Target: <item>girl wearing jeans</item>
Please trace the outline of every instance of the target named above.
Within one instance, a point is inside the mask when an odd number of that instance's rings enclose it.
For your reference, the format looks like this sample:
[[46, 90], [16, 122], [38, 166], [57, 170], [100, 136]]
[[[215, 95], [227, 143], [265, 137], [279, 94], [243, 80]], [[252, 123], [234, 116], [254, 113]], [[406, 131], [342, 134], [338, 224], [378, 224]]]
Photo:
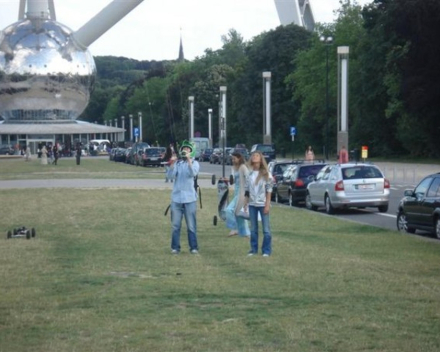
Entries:
[[263, 236], [262, 249], [263, 258], [271, 255], [272, 249], [272, 240], [270, 226], [269, 216], [271, 195], [273, 186], [273, 179], [268, 170], [267, 164], [264, 157], [260, 151], [256, 151], [251, 154], [249, 163], [251, 170], [245, 186], [245, 205], [248, 205], [251, 226], [250, 249], [248, 256], [252, 256], [258, 254], [258, 214], [261, 218]]

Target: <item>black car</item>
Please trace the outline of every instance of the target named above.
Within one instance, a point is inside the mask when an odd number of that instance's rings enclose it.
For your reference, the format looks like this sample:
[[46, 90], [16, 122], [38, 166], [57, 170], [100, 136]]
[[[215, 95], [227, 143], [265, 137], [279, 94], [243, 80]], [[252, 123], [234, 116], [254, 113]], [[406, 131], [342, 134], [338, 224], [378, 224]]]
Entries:
[[220, 148], [214, 148], [209, 160], [210, 164], [221, 164], [222, 160], [222, 156], [223, 150]]
[[277, 192], [276, 199], [280, 202], [288, 200], [291, 206], [296, 205], [300, 202], [305, 202], [307, 193], [307, 187], [308, 185], [325, 165], [327, 164], [323, 163], [308, 164], [304, 163], [305, 164], [293, 164], [287, 168], [280, 180], [277, 183]]
[[277, 182], [281, 180], [284, 173], [291, 164], [292, 166], [293, 162], [291, 161], [282, 161], [284, 162], [271, 161], [268, 166], [269, 171], [271, 174], [273, 178], [273, 184], [272, 199], [279, 203], [279, 200], [277, 194]]
[[199, 161], [210, 161], [210, 157], [213, 151], [213, 149], [211, 148], [205, 148], [201, 153], [199, 159]]
[[0, 145], [0, 155], [13, 155], [14, 153], [14, 147], [13, 149], [12, 145]]
[[143, 166], [160, 166], [164, 159], [166, 149], [162, 147], [152, 147], [148, 148], [145, 148], [142, 153], [142, 162], [141, 162]]
[[276, 159], [276, 152], [275, 145], [273, 144], [254, 144], [251, 149], [250, 153], [252, 154], [255, 151], [260, 151], [263, 155], [265, 159], [267, 164], [271, 161]]
[[399, 203], [397, 215], [397, 226], [398, 230], [410, 233], [414, 233], [418, 230], [424, 230], [435, 234], [438, 239], [440, 239], [440, 173], [436, 173], [425, 177], [414, 189], [404, 190], [404, 196]]
[[114, 149], [114, 153], [113, 160], [115, 162], [125, 162], [127, 150], [126, 148], [122, 148], [118, 147], [119, 148], [113, 148], [112, 151], [112, 153]]

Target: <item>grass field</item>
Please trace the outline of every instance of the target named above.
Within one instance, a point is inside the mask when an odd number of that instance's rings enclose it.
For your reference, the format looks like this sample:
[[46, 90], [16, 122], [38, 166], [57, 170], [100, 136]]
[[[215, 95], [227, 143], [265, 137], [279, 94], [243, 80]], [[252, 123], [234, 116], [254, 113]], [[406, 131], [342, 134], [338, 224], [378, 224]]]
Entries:
[[[404, 351], [440, 351], [440, 243], [364, 225], [360, 225], [306, 210], [274, 205], [271, 211], [271, 224], [273, 235], [273, 254], [270, 258], [246, 257], [249, 246], [247, 239], [228, 236], [223, 221], [214, 227], [211, 220], [218, 210], [216, 190], [203, 190], [203, 208], [198, 210], [198, 234], [200, 255], [189, 255], [185, 231], [182, 236], [182, 254], [170, 255], [170, 222], [164, 211], [169, 202], [169, 191], [121, 189], [102, 190], [66, 189], [29, 189], [25, 190], [2, 190], [0, 194], [1, 209], [0, 228], [4, 236], [0, 240], [0, 352], [41, 351], [170, 351]], [[83, 164], [84, 172], [96, 177], [103, 169], [124, 178], [127, 170], [107, 161], [92, 160]], [[35, 239], [6, 239], [6, 230], [25, 225], [38, 231]], [[0, 175], [27, 173], [11, 166], [6, 173], [1, 160]]]

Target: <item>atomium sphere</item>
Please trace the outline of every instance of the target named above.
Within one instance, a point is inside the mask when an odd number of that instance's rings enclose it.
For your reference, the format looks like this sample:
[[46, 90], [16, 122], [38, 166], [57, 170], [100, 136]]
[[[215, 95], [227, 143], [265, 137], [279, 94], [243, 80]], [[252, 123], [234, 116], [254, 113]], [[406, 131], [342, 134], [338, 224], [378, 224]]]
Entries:
[[6, 27], [0, 34], [0, 113], [6, 123], [39, 123], [70, 122], [76, 119], [84, 110], [88, 104], [95, 80], [96, 74], [96, 67], [92, 56], [87, 49], [82, 48], [72, 40], [72, 31], [65, 26], [55, 21], [47, 19], [25, 19]]

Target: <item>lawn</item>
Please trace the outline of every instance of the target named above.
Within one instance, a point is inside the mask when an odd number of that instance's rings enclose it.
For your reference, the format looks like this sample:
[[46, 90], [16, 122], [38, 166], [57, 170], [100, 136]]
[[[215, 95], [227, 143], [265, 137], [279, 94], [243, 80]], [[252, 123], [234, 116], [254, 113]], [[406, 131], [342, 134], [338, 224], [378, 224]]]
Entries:
[[[440, 351], [440, 242], [361, 225], [301, 209], [275, 205], [271, 209], [271, 224], [273, 235], [273, 255], [269, 258], [245, 256], [250, 246], [245, 238], [229, 237], [223, 222], [213, 227], [213, 217], [217, 211], [217, 192], [213, 189], [203, 190], [203, 208], [198, 210], [198, 232], [200, 255], [189, 255], [185, 232], [182, 237], [182, 254], [170, 255], [170, 219], [163, 214], [169, 202], [169, 191], [121, 189], [98, 190], [70, 189], [1, 190], [2, 213], [0, 228], [4, 235], [0, 240], [0, 351], [94, 351], [290, 351], [396, 351]], [[25, 225], [38, 231], [35, 239], [6, 239], [6, 230]], [[109, 163], [115, 167], [106, 171], [118, 174], [128, 169]], [[96, 167], [84, 165], [87, 170]]]

